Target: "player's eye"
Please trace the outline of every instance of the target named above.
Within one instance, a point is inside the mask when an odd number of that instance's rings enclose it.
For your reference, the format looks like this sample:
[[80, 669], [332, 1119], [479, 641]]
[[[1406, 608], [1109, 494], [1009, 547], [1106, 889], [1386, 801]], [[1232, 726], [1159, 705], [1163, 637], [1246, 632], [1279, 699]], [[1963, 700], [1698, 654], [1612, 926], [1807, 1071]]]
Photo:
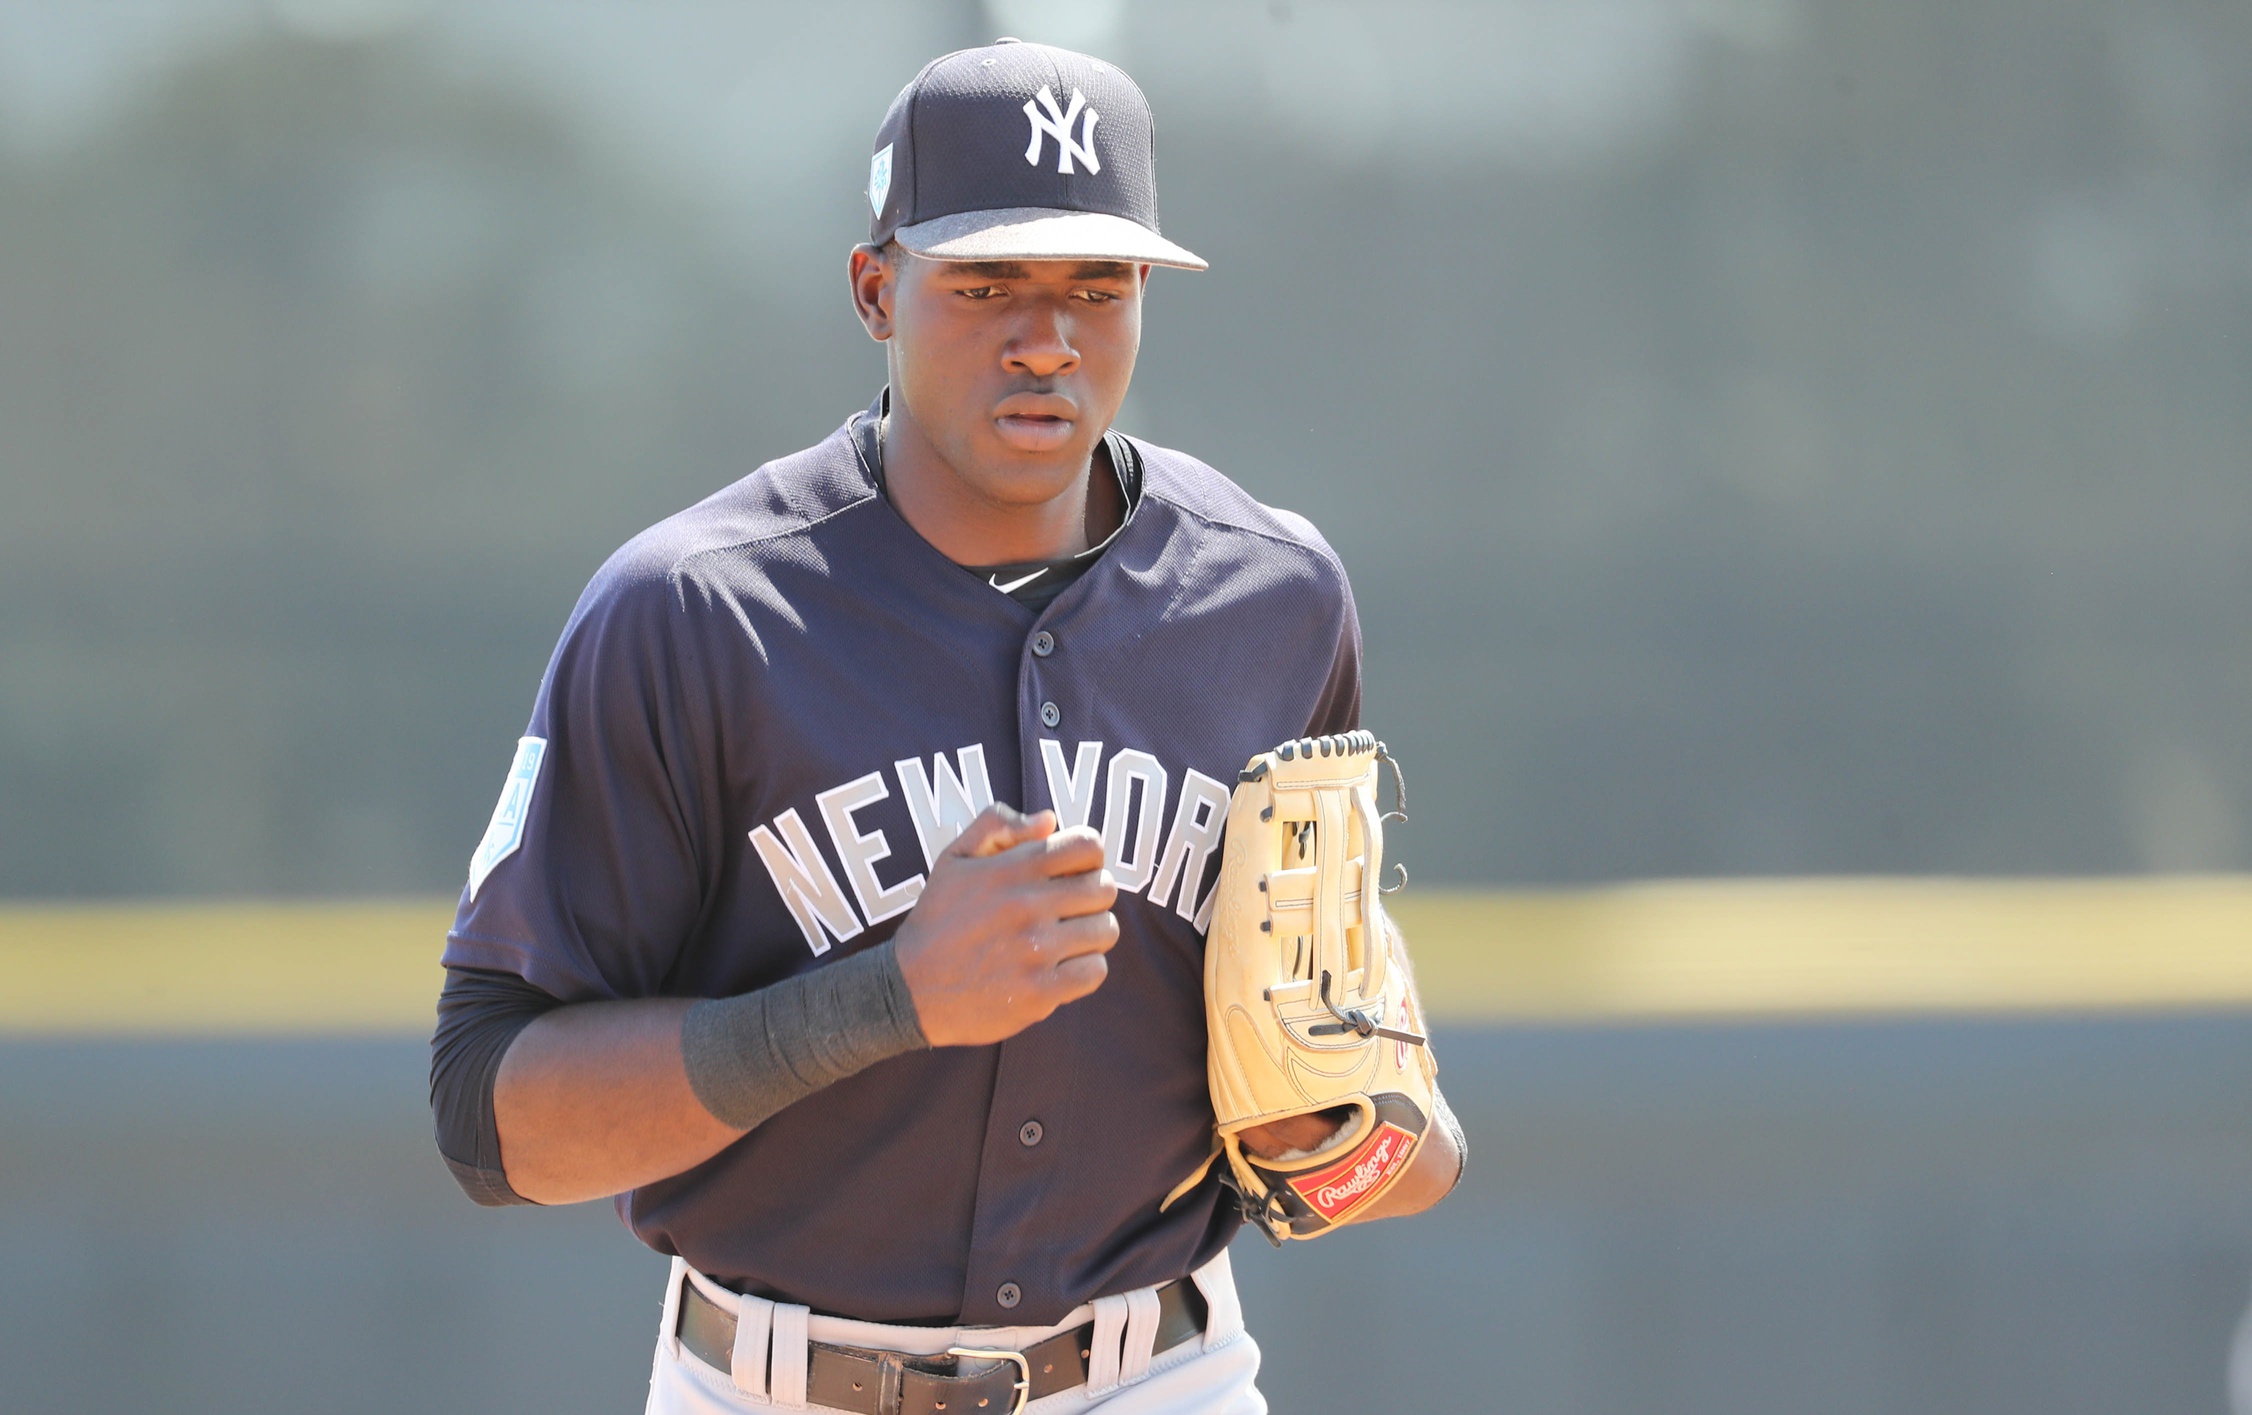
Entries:
[[1000, 287], [991, 285], [963, 289], [957, 292], [966, 298], [974, 300], [984, 300], [996, 297], [1001, 293]]
[[1116, 302], [1120, 297], [1114, 292], [1092, 289], [1084, 289], [1073, 292], [1075, 297], [1094, 304], [1107, 304]]

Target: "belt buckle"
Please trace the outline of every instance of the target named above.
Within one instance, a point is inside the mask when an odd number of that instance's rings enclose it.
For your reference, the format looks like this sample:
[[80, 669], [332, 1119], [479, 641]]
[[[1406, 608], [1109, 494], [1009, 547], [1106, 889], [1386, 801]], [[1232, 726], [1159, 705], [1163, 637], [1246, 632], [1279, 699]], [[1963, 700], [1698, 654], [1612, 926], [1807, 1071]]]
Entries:
[[1030, 1369], [1029, 1358], [1021, 1351], [998, 1349], [958, 1347], [949, 1347], [945, 1354], [956, 1357], [972, 1357], [1015, 1362], [1021, 1376], [1014, 1385], [1015, 1401], [1007, 1415], [1021, 1415], [1029, 1401]]

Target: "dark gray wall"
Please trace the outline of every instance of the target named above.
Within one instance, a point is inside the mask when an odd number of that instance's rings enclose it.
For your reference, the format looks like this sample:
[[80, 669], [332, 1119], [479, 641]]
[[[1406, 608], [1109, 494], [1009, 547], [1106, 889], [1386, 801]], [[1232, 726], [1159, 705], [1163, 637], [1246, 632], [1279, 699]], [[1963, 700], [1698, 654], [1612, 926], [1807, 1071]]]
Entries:
[[[1206, 277], [1159, 276], [1129, 428], [1191, 449], [1326, 527], [1356, 577], [1369, 638], [1369, 718], [1402, 750], [1426, 807], [1407, 849], [1423, 878], [1528, 882], [1714, 871], [2099, 871], [2252, 866], [2252, 553], [2252, 10], [2211, 0], [1730, 0], [1696, 4], [1519, 0], [1505, 5], [1128, 5], [1106, 40], [1156, 102], [1168, 229], [1215, 261]], [[1021, 6], [381, 5], [87, 7], [15, 5], [0, 47], [0, 894], [446, 891], [483, 823], [549, 645], [584, 577], [635, 528], [831, 428], [881, 377], [840, 293], [868, 132], [922, 56], [988, 35]], [[41, 127], [34, 99], [115, 50], [112, 89]]]
[[[1436, 1212], [1274, 1252], [1252, 1235], [1234, 1249], [1250, 1322], [1268, 1354], [1264, 1384], [1279, 1411], [1472, 1410], [1552, 1415], [2220, 1415], [2226, 1355], [2252, 1263], [2252, 1020], [2177, 1020], [1455, 1033], [1444, 1036], [1447, 1082], [1474, 1147], [1466, 1184]], [[420, 1044], [401, 1043], [0, 1044], [0, 1404], [12, 1411], [337, 1412], [631, 1411], [644, 1391], [663, 1267], [599, 1205], [555, 1211], [473, 1209], [446, 1177], [429, 1142]]]

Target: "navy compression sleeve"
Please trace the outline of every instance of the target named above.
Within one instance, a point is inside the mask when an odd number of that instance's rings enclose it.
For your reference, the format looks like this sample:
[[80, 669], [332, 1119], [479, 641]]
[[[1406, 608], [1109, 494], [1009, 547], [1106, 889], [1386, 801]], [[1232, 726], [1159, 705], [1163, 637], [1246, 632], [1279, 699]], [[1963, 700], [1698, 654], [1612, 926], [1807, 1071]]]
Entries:
[[457, 1181], [472, 1200], [487, 1207], [529, 1203], [509, 1186], [503, 1167], [492, 1096], [504, 1054], [524, 1028], [545, 1013], [563, 1005], [554, 996], [510, 973], [450, 967], [438, 1004], [438, 1023], [432, 1046], [430, 1094], [439, 1151]]

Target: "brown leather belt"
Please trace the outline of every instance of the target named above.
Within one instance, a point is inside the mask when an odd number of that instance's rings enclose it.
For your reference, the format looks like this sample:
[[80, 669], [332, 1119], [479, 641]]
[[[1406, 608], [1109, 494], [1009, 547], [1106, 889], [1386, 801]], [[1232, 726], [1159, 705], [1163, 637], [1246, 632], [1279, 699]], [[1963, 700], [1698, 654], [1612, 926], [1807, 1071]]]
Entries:
[[[1079, 1386], [1086, 1381], [1095, 1324], [1089, 1323], [1046, 1339], [1017, 1353], [963, 1345], [946, 1354], [922, 1355], [849, 1347], [808, 1340], [808, 1403], [871, 1415], [1009, 1415], [1024, 1403]], [[721, 1373], [730, 1371], [738, 1317], [709, 1298], [683, 1276], [677, 1333], [684, 1348]], [[1159, 1317], [1153, 1352], [1164, 1352], [1204, 1332], [1208, 1306], [1193, 1281], [1183, 1278], [1158, 1289]]]

